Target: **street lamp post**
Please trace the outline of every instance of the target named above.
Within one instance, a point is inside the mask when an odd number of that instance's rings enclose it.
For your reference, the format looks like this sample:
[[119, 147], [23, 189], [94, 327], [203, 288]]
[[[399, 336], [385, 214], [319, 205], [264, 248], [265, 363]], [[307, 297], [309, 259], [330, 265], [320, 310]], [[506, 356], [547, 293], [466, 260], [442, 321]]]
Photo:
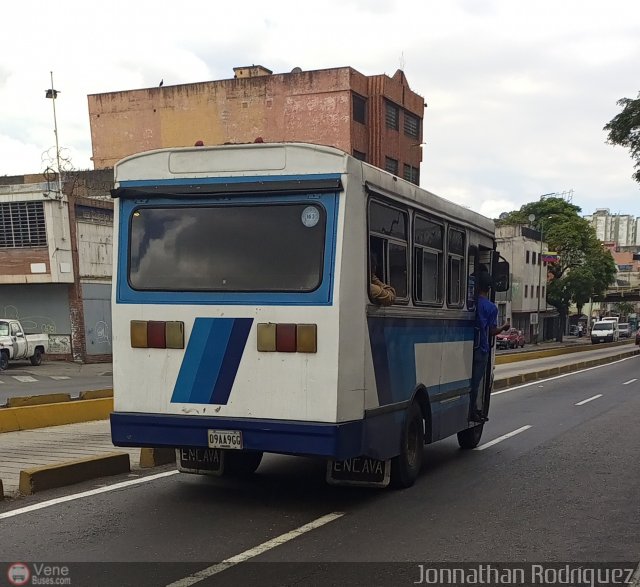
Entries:
[[55, 101], [59, 92], [54, 89], [53, 76], [52, 71], [50, 72], [51, 78], [51, 88], [46, 90], [46, 98], [52, 99], [54, 123], [54, 130], [56, 145], [56, 157], [58, 184], [58, 198], [62, 199], [62, 185], [60, 161], [60, 155], [57, 122]]

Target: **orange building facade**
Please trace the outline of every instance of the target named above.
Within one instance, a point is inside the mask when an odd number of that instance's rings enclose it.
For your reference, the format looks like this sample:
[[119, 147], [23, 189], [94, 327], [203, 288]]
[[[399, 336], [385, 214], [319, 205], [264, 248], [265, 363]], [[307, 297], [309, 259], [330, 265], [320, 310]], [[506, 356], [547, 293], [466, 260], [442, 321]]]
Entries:
[[306, 142], [336, 147], [356, 157], [415, 183], [419, 184], [419, 168], [422, 157], [424, 99], [411, 90], [403, 72], [399, 70], [391, 77], [384, 75], [366, 76], [350, 67], [308, 71], [294, 69], [291, 73], [275, 74], [261, 66], [234, 67], [235, 78], [225, 80], [89, 95], [88, 100], [94, 165], [96, 169], [110, 168], [120, 159], [138, 152], [167, 147], [193, 146], [199, 140], [206, 145], [253, 142], [258, 136], [265, 142]]

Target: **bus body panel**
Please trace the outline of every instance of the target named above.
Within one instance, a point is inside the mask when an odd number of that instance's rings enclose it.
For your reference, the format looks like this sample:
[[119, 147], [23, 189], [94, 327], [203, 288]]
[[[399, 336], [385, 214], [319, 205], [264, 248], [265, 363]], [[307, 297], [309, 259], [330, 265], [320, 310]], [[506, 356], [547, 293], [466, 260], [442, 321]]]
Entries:
[[[301, 295], [263, 297], [266, 303], [243, 303], [243, 296], [154, 292], [142, 296], [127, 283], [127, 250], [114, 256], [113, 327], [115, 412], [111, 416], [113, 444], [127, 446], [207, 446], [207, 429], [242, 430], [245, 449], [344, 458], [363, 455], [384, 459], [398, 455], [406, 411], [415, 394], [425, 394], [432, 441], [467, 427], [468, 392], [474, 336], [474, 313], [465, 309], [377, 307], [369, 302], [367, 257], [369, 233], [366, 220], [369, 197], [389, 198], [408, 206], [425, 206], [425, 193], [431, 213], [466, 230], [470, 240], [493, 248], [493, 222], [328, 147], [293, 145], [241, 145], [215, 148], [162, 150], [129, 157], [115, 166], [117, 186], [135, 185], [140, 190], [213, 181], [238, 188], [239, 184], [257, 185], [265, 180], [340, 177], [342, 191], [336, 194], [336, 214], [331, 254], [331, 290], [326, 302], [299, 302]], [[257, 324], [317, 324], [317, 353], [258, 352], [257, 347]], [[131, 348], [131, 321], [184, 322], [184, 349]], [[126, 231], [130, 220], [119, 217], [123, 209], [131, 215], [132, 205], [121, 199], [115, 209], [115, 230]], [[222, 205], [219, 198], [201, 198], [202, 205]], [[152, 206], [164, 200], [142, 199], [140, 206]], [[127, 247], [127, 235], [118, 236], [119, 247]], [[282, 201], [298, 201], [303, 195], [281, 197]], [[235, 202], [233, 194], [224, 202]]]

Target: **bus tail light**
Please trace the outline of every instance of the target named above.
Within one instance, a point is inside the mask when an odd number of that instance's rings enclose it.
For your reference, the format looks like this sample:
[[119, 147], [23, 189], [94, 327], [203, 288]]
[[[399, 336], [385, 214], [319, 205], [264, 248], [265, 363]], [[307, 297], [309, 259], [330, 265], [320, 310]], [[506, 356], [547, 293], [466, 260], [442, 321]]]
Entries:
[[281, 352], [296, 352], [296, 324], [276, 324], [276, 351]]
[[297, 352], [313, 353], [317, 352], [317, 324], [297, 324]]
[[290, 324], [258, 323], [257, 328], [257, 350], [261, 352], [292, 352], [317, 353], [317, 324]]
[[144, 321], [132, 320], [130, 324], [130, 336], [132, 348], [167, 348], [184, 349], [184, 323], [180, 321]]

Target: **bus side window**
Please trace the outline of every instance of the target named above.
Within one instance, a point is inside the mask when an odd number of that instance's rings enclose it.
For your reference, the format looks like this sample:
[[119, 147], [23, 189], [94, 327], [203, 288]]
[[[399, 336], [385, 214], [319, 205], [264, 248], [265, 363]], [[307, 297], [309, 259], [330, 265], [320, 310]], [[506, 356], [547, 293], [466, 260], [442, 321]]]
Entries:
[[476, 301], [476, 273], [475, 269], [476, 255], [477, 250], [475, 246], [470, 246], [468, 251], [467, 272], [467, 309], [471, 311], [475, 311]]
[[407, 236], [408, 216], [406, 212], [371, 200], [369, 211], [369, 222], [370, 236], [369, 240], [370, 252], [370, 259], [377, 261], [377, 276], [384, 282], [393, 287], [396, 293], [396, 298], [406, 300], [408, 296], [408, 264], [407, 260], [408, 246]]
[[415, 257], [414, 261], [415, 291], [416, 302], [421, 303], [442, 305], [442, 285], [444, 281], [443, 259], [444, 255], [444, 228], [442, 224], [417, 216], [414, 223], [414, 245]]
[[[386, 257], [385, 250], [385, 242], [382, 238], [371, 236], [369, 240], [369, 249], [370, 269], [372, 273], [375, 272], [375, 274], [379, 279], [385, 283], [388, 283], [388, 276], [386, 272], [384, 261]], [[371, 279], [372, 275], [370, 275], [370, 281]]]
[[464, 263], [465, 241], [465, 236], [464, 231], [450, 227], [448, 233], [448, 248], [447, 253], [448, 257], [447, 304], [451, 307], [460, 307], [464, 305], [463, 292], [463, 283], [465, 283], [465, 268]]

